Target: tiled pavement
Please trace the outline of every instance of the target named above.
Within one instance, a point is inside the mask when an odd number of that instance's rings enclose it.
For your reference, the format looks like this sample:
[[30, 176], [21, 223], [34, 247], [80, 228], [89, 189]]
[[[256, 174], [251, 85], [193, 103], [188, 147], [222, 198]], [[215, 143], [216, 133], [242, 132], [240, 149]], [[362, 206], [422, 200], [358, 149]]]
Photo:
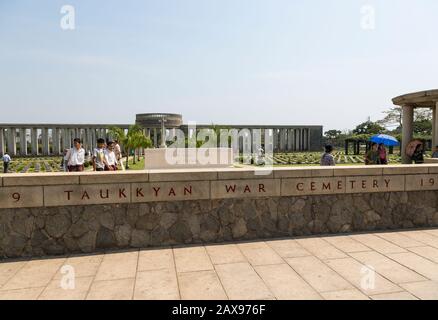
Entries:
[[[0, 299], [249, 299], [438, 299], [438, 229], [431, 230], [349, 235], [343, 236], [304, 238], [215, 245], [122, 252], [0, 263]], [[63, 289], [71, 275], [73, 269], [75, 277], [75, 289]]]

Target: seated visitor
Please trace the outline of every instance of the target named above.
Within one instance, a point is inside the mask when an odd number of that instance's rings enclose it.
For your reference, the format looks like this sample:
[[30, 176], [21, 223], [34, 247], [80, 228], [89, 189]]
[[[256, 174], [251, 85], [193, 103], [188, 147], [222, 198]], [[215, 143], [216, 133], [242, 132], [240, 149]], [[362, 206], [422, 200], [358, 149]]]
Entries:
[[105, 150], [105, 161], [106, 159], [105, 171], [116, 171], [117, 169], [117, 163], [118, 165], [117, 157], [115, 151], [115, 143], [111, 141], [110, 140], [107, 144], [107, 148]]
[[380, 164], [385, 165], [389, 164], [388, 163], [387, 156], [387, 152], [385, 147], [383, 143], [381, 144], [379, 144], [378, 150], [379, 154], [379, 158]]
[[435, 146], [434, 151], [432, 155], [432, 158], [438, 158], [438, 146]]
[[79, 138], [75, 138], [77, 139], [74, 139], [74, 147], [68, 150], [68, 151], [64, 159], [67, 163], [67, 168], [68, 172], [79, 172], [84, 171], [85, 154], [85, 150], [82, 148], [81, 141]]
[[96, 171], [103, 171], [105, 170], [105, 166], [107, 165], [105, 157], [105, 140], [101, 138], [100, 137], [97, 141], [97, 148], [94, 149], [92, 161], [93, 163], [93, 170]]
[[320, 164], [322, 165], [320, 166], [335, 166], [336, 164], [333, 156], [331, 153], [333, 152], [333, 148], [331, 145], [327, 145], [325, 148], [325, 152], [322, 156]]
[[372, 143], [371, 149], [367, 152], [365, 159], [365, 164], [368, 165], [376, 165], [380, 164], [380, 156], [378, 148], [378, 146], [376, 143]]
[[418, 144], [411, 158], [412, 162], [413, 160], [415, 164], [423, 164], [424, 162], [424, 153], [423, 146], [422, 144]]

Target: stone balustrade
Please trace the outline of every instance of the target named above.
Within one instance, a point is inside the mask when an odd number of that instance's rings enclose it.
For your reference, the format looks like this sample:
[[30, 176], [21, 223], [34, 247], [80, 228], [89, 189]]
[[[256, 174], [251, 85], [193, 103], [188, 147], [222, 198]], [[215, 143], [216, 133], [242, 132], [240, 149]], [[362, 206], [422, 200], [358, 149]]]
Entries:
[[76, 252], [94, 252], [99, 250], [228, 241], [332, 233], [438, 226], [438, 164], [415, 166], [372, 166], [324, 168], [278, 168], [271, 171], [260, 169], [194, 169], [134, 171], [99, 173], [70, 173], [16, 174], [0, 175], [0, 257], [11, 257], [52, 255]]

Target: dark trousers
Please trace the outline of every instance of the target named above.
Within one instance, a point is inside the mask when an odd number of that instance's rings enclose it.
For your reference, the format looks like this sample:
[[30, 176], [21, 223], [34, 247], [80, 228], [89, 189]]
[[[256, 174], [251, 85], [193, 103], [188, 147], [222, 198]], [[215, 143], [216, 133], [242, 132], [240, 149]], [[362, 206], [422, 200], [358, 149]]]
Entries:
[[68, 166], [68, 171], [71, 172], [80, 172], [84, 171], [84, 166], [82, 165], [79, 165], [75, 166]]
[[8, 173], [9, 162], [8, 164], [8, 162], [4, 162], [3, 164], [4, 168], [4, 173]]

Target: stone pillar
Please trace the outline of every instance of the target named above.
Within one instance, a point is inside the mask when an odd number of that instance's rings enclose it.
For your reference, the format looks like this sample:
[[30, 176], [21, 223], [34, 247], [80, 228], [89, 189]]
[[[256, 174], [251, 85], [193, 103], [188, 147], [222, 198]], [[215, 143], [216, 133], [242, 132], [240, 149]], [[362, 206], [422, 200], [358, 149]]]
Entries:
[[414, 108], [410, 106], [403, 106], [402, 109], [403, 114], [402, 135], [402, 163], [405, 164], [411, 164], [412, 162], [410, 158], [406, 154], [406, 148], [410, 141], [412, 141], [413, 137], [413, 126], [414, 112]]
[[293, 132], [292, 134], [293, 130], [291, 129], [287, 129], [287, 150], [288, 152], [292, 152], [293, 150]]
[[53, 152], [55, 155], [59, 155], [63, 152], [61, 151], [60, 138], [60, 130], [59, 128], [55, 128], [53, 129], [52, 130], [52, 136]]
[[154, 128], [154, 147], [157, 148], [158, 146], [157, 134], [157, 130], [158, 129]]
[[432, 128], [433, 126], [432, 133], [432, 138], [433, 140], [432, 145], [432, 149], [436, 147], [438, 144], [438, 102], [437, 100], [433, 109], [433, 123]]
[[2, 128], [0, 128], [0, 155], [3, 155], [5, 152], [5, 148], [4, 133], [4, 129]]
[[20, 155], [23, 156], [27, 156], [28, 152], [27, 151], [27, 144], [26, 129], [24, 128], [20, 128]]
[[298, 152], [303, 151], [302, 147], [301, 146], [301, 129], [297, 129], [297, 150]]
[[49, 139], [48, 128], [43, 128], [42, 131], [42, 148], [43, 146], [42, 155], [45, 156], [50, 155], [50, 150]]
[[280, 151], [283, 152], [285, 151], [286, 147], [286, 130], [284, 129], [280, 129]]
[[310, 128], [308, 129], [307, 130], [307, 149], [309, 152], [312, 148], [311, 147], [311, 132]]
[[37, 156], [39, 152], [38, 147], [38, 135], [37, 128], [31, 128], [31, 154]]
[[16, 156], [16, 128], [9, 128], [8, 131], [8, 154], [11, 156]]

